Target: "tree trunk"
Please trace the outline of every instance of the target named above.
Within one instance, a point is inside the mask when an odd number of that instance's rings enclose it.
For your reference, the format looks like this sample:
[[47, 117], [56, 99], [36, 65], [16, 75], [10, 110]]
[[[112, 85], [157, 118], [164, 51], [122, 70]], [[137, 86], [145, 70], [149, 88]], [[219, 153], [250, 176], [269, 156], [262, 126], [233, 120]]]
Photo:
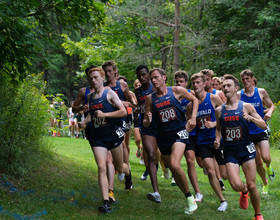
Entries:
[[162, 64], [161, 68], [165, 70], [166, 70], [167, 66], [167, 52], [166, 54], [167, 48], [163, 49], [165, 47], [164, 40], [164, 36], [160, 36], [160, 40], [162, 52]]
[[179, 0], [175, 0], [175, 23], [174, 40], [174, 72], [176, 72], [179, 68], [180, 62], [179, 58], [180, 52], [179, 42], [180, 26], [180, 5]]

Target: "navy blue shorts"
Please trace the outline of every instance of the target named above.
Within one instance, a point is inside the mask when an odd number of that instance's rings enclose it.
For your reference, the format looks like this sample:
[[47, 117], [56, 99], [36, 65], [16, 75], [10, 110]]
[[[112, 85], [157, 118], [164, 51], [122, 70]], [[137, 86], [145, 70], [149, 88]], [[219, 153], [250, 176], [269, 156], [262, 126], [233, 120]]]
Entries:
[[245, 162], [254, 158], [255, 158], [256, 154], [254, 143], [250, 142], [252, 143], [241, 144], [234, 146], [228, 146], [224, 145], [224, 149], [225, 163], [233, 163], [241, 165]]
[[215, 149], [214, 144], [206, 144], [202, 145], [198, 145], [199, 156], [200, 155], [202, 159], [202, 160], [206, 158], [214, 158], [214, 156], [216, 160], [218, 164], [219, 165], [223, 165], [225, 164], [223, 152], [223, 149], [219, 148], [218, 150]]
[[88, 142], [90, 140], [92, 133], [92, 129], [93, 129], [92, 125], [90, 126], [87, 125], [86, 129], [85, 127], [85, 132]]
[[113, 149], [117, 147], [123, 142], [124, 138], [124, 134], [121, 128], [119, 128], [115, 130], [108, 130], [103, 132], [101, 131], [96, 131], [90, 130], [92, 131], [89, 139], [88, 139], [90, 144], [92, 148], [95, 147], [103, 147], [109, 150]]
[[196, 135], [191, 135], [193, 136], [189, 136], [189, 144], [186, 145], [186, 147], [185, 152], [191, 150], [193, 150], [195, 153], [196, 156]]
[[148, 127], [140, 126], [140, 132], [141, 136], [144, 135], [146, 135], [156, 137], [158, 132], [157, 133], [157, 129], [154, 127], [150, 126]]
[[162, 155], [170, 155], [172, 152], [172, 147], [175, 142], [179, 142], [184, 143], [187, 145], [189, 144], [189, 139], [188, 135], [189, 135], [185, 128], [182, 128], [171, 131], [159, 133], [156, 138], [158, 147]]

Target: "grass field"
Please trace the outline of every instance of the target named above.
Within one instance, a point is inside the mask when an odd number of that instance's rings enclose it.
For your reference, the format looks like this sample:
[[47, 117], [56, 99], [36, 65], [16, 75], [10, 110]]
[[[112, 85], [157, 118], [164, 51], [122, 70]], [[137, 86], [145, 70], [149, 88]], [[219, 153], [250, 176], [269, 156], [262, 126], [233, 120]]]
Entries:
[[[210, 219], [251, 219], [254, 213], [251, 203], [247, 211], [239, 208], [239, 194], [233, 191], [227, 181], [225, 181], [226, 192], [224, 190], [224, 195], [228, 202], [229, 206], [227, 212], [221, 213], [216, 210], [219, 205], [219, 201], [210, 186], [207, 176], [203, 175], [202, 169], [197, 166], [198, 179], [201, 191], [204, 196], [204, 201], [199, 206], [197, 211], [191, 215], [184, 214], [184, 207], [186, 203], [185, 197], [176, 186], [171, 186], [171, 180], [161, 179], [162, 171], [159, 167], [158, 175], [159, 187], [162, 199], [162, 203], [158, 204], [153, 203], [146, 199], [146, 194], [153, 191], [151, 185], [149, 178], [145, 181], [139, 180], [145, 169], [143, 165], [140, 165], [139, 160], [135, 155], [136, 147], [133, 141], [131, 141], [130, 163], [132, 172], [133, 184], [133, 189], [129, 190], [124, 190], [124, 182], [119, 182], [116, 177], [114, 190], [117, 202], [111, 205], [113, 213], [105, 215], [98, 212], [97, 208], [102, 202], [97, 179], [97, 167], [95, 163], [93, 155], [87, 140], [82, 139], [78, 139], [50, 137], [49, 141], [53, 143], [53, 160], [44, 164], [37, 161], [38, 165], [38, 169], [23, 179], [12, 179], [10, 176], [0, 175], [0, 219], [108, 219]], [[280, 169], [280, 156], [279, 151], [272, 147], [271, 152], [273, 162], [273, 166], [276, 172], [276, 181], [270, 182], [269, 195], [261, 195], [261, 208], [264, 219], [280, 219], [280, 215], [278, 211], [280, 206], [280, 177], [278, 172]], [[262, 187], [260, 178], [257, 175], [257, 186], [260, 192]], [[181, 163], [185, 170], [187, 169], [184, 157]], [[194, 193], [192, 187], [190, 193]]]

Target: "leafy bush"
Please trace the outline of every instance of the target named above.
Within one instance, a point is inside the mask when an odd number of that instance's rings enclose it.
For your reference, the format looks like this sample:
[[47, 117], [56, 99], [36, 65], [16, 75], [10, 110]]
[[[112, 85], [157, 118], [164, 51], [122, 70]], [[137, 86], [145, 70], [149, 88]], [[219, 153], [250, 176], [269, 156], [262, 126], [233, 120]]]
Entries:
[[48, 100], [43, 96], [44, 88], [44, 84], [41, 74], [37, 75], [29, 75], [23, 82], [19, 83], [17, 87], [14, 86], [12, 82], [6, 79], [1, 79], [1, 87], [0, 108], [1, 112], [0, 119], [0, 141], [1, 145], [0, 158], [0, 170], [6, 174], [17, 175], [23, 175], [27, 173], [32, 166], [32, 161], [41, 160], [44, 154], [48, 148], [48, 144], [44, 140], [44, 136], [47, 132], [45, 124], [49, 118], [47, 113], [48, 107]]
[[270, 121], [269, 122], [269, 126], [271, 131], [270, 142], [275, 146], [280, 149], [280, 120], [279, 122], [280, 114], [280, 101], [277, 102], [279, 103], [275, 103], [276, 108], [274, 112]]

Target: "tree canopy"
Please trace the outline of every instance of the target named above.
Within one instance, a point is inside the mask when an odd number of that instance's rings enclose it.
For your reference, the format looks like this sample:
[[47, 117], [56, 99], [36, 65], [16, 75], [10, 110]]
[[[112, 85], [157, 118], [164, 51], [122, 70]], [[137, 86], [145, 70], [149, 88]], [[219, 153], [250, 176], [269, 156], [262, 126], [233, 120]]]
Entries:
[[[83, 76], [85, 67], [92, 64], [101, 65], [104, 61], [113, 59], [117, 62], [120, 73], [129, 79], [129, 84], [135, 80], [135, 68], [141, 64], [147, 64], [150, 68], [161, 67], [165, 69], [170, 77], [168, 84], [172, 84], [172, 75], [177, 68], [186, 70], [190, 75], [202, 69], [209, 68], [213, 70], [218, 77], [228, 73], [238, 76], [241, 71], [247, 68], [252, 69], [258, 79], [258, 86], [266, 88], [274, 101], [279, 100], [278, 88], [272, 85], [280, 83], [276, 76], [279, 68], [279, 37], [280, 5], [277, 0], [267, 1], [258, 1], [244, 0], [240, 1], [218, 0], [207, 1], [203, 0], [184, 0], [176, 1], [179, 6], [180, 15], [176, 17], [176, 6], [174, 1], [162, 0], [149, 1], [145, 0], [115, 1], [87, 1], [70, 0], [16, 1], [6, 0], [0, 2], [0, 27], [1, 57], [0, 55], [1, 74], [17, 82], [25, 78], [29, 73], [44, 72], [44, 79], [47, 83], [47, 94], [62, 93], [70, 100], [74, 99], [79, 87], [86, 85], [86, 80]], [[178, 47], [175, 32], [176, 24], [178, 28]], [[174, 64], [174, 56], [179, 55], [176, 59], [178, 63]]]

